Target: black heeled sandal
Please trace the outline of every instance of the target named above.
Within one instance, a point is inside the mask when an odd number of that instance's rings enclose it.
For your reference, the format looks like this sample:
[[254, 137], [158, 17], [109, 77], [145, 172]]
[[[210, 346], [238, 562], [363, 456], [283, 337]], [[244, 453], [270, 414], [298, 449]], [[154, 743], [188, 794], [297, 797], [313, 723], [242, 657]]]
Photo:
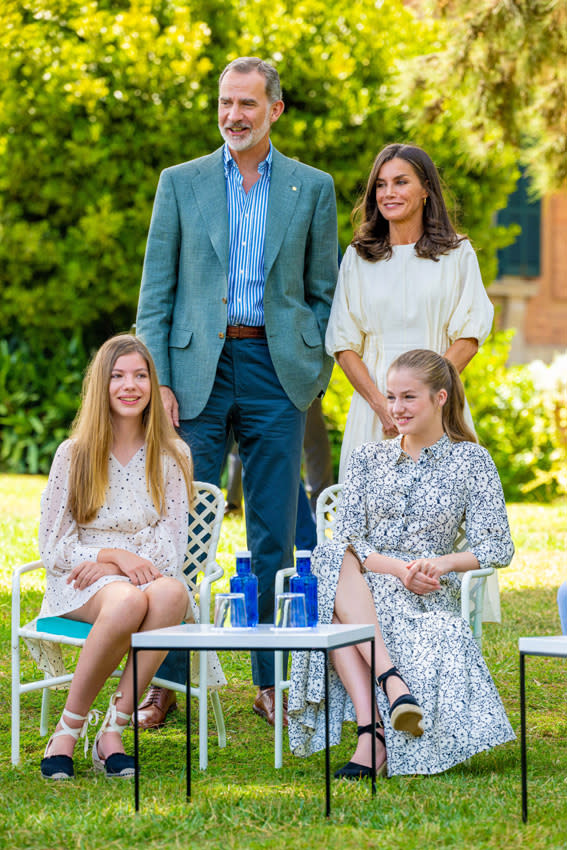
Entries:
[[[358, 780], [366, 778], [371, 778], [373, 768], [350, 761], [334, 773], [334, 778], [339, 779]], [[381, 721], [377, 721], [375, 725], [374, 735], [385, 745], [385, 739], [383, 735], [379, 730], [384, 728]], [[363, 734], [372, 734], [372, 723], [364, 726], [357, 726], [357, 734], [359, 738]], [[376, 776], [377, 778], [385, 775], [387, 770], [387, 761], [385, 760], [376, 770]]]
[[[416, 699], [410, 694], [404, 694], [397, 699], [390, 707], [389, 711], [392, 727], [397, 731], [401, 731], [406, 732], [416, 737], [422, 736], [424, 732], [423, 719], [423, 712]], [[392, 667], [377, 677], [376, 682], [382, 689], [387, 697], [386, 685], [387, 679], [391, 676], [395, 676], [406, 684], [397, 667]]]

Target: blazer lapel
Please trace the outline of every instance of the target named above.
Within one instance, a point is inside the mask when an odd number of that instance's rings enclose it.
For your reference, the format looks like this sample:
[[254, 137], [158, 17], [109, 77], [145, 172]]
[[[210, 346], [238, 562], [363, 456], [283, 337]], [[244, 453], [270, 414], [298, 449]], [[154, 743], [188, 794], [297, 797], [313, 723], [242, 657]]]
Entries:
[[229, 269], [229, 229], [226, 190], [226, 183], [224, 173], [222, 147], [208, 157], [203, 159], [198, 172], [193, 179], [193, 186], [198, 206], [212, 245], [227, 276]]
[[301, 182], [296, 172], [296, 167], [293, 161], [285, 157], [274, 148], [271, 173], [266, 225], [264, 252], [265, 278], [267, 282], [270, 271], [280, 250], [285, 233], [295, 210], [301, 190]]

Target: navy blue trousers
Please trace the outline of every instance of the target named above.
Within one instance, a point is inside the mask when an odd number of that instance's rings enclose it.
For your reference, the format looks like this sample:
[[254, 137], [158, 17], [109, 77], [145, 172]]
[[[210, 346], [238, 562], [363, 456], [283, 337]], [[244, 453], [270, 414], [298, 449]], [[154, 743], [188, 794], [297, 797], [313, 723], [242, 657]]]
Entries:
[[[202, 413], [194, 419], [180, 421], [180, 434], [190, 447], [193, 458], [195, 479], [219, 485], [228, 432], [232, 426], [243, 466], [243, 486], [246, 509], [247, 544], [252, 554], [252, 568], [258, 578], [259, 592], [259, 620], [263, 623], [273, 622], [275, 574], [280, 568], [293, 566], [293, 548], [297, 512], [301, 457], [306, 414], [296, 408], [283, 389], [276, 375], [266, 341], [261, 339], [227, 339], [218, 366], [213, 390]], [[273, 652], [253, 652], [252, 657], [253, 683], [262, 688], [274, 685]], [[185, 682], [184, 653], [170, 652], [156, 675], [177, 682]]]

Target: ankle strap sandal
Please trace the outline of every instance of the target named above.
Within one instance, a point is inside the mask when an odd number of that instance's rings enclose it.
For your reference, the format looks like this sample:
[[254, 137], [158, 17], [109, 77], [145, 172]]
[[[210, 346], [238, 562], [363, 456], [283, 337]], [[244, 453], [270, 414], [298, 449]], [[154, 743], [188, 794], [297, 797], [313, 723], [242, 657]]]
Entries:
[[[96, 710], [90, 710], [86, 716], [77, 715], [64, 707], [60, 720], [61, 728], [55, 731], [48, 741], [40, 767], [42, 776], [49, 779], [62, 780], [74, 778], [74, 770], [73, 759], [66, 755], [59, 755], [47, 756], [48, 751], [54, 739], [64, 735], [69, 735], [76, 741], [81, 737], [85, 738], [84, 752], [86, 756], [88, 748], [88, 726], [99, 721], [101, 714]], [[71, 720], [81, 721], [81, 725], [76, 727], [69, 726], [65, 719], [65, 715]]]
[[[366, 778], [371, 778], [373, 768], [350, 761], [335, 772], [334, 777], [338, 779], [358, 780]], [[375, 723], [374, 730], [371, 723], [364, 726], [357, 726], [357, 733], [358, 737], [364, 734], [370, 734], [374, 731], [374, 735], [385, 745], [385, 739], [383, 735], [379, 730], [383, 729], [383, 724], [380, 720]], [[381, 777], [386, 775], [387, 769], [387, 764], [385, 759], [376, 771], [376, 778]]]
[[[134, 776], [134, 758], [123, 753], [114, 753], [104, 759], [98, 754], [98, 742], [104, 733], [113, 732], [122, 735], [132, 716], [116, 709], [116, 700], [122, 696], [121, 692], [116, 692], [111, 698], [107, 712], [93, 744], [92, 752], [93, 766], [95, 770], [100, 772], [104, 771], [107, 777], [112, 778], [117, 777], [124, 778]], [[124, 723], [118, 724], [118, 718], [123, 719]]]
[[[424, 733], [423, 716], [423, 712], [416, 699], [410, 694], [404, 694], [397, 699], [390, 706], [389, 711], [392, 727], [397, 731], [402, 731], [419, 738]], [[392, 667], [377, 677], [376, 682], [382, 689], [385, 695], [388, 696], [386, 688], [387, 681], [392, 675], [398, 678], [408, 687], [399, 671], [396, 667]]]

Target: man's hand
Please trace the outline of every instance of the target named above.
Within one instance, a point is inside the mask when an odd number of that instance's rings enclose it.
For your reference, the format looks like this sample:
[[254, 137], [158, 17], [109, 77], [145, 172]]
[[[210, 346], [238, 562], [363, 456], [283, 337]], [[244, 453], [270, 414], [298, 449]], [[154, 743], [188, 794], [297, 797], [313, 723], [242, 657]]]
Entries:
[[179, 409], [177, 400], [173, 392], [170, 387], [163, 385], [160, 388], [160, 393], [165, 410], [173, 426], [177, 428], [179, 427]]

